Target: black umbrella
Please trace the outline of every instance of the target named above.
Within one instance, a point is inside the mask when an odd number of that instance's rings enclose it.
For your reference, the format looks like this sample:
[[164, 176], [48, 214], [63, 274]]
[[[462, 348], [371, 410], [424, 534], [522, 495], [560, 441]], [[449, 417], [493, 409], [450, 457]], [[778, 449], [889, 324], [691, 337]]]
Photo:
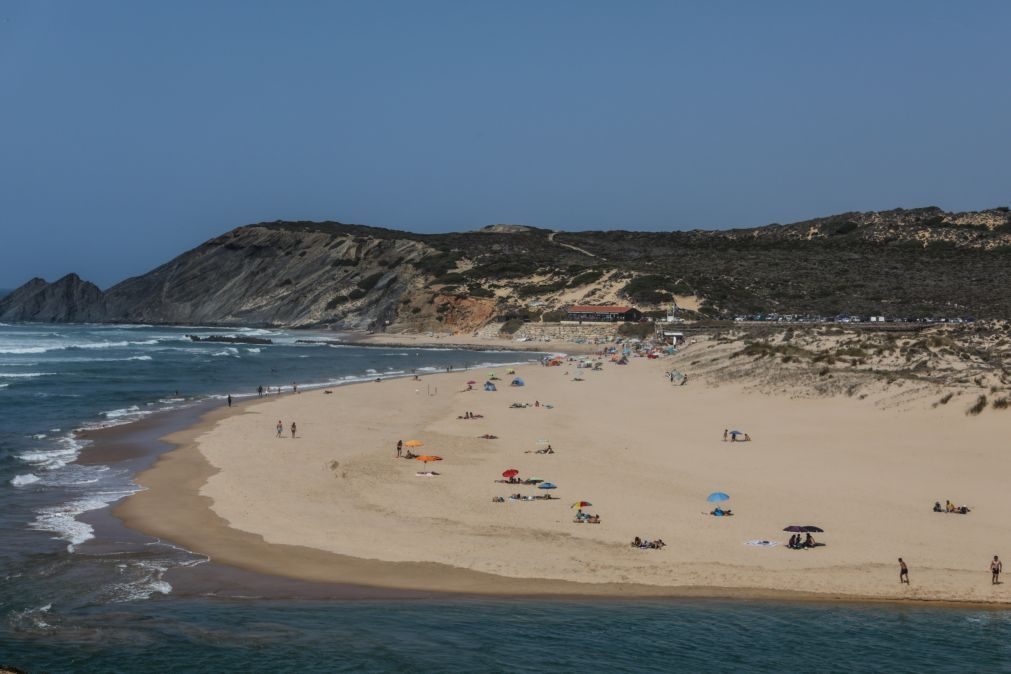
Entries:
[[809, 531], [806, 527], [798, 525], [790, 525], [782, 530], [786, 532], [803, 533]]
[[810, 525], [802, 526], [802, 530], [807, 533], [824, 533], [824, 530], [816, 526]]

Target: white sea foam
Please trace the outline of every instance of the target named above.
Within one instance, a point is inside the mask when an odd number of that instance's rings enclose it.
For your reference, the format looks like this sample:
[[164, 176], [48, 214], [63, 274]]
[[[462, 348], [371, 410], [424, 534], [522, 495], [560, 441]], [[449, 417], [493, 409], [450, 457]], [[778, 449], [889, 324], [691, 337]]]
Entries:
[[249, 353], [254, 353], [252, 354], [260, 353], [262, 349], [258, 348], [248, 348], [245, 350]]
[[57, 534], [53, 537], [69, 542], [68, 550], [73, 552], [75, 546], [95, 537], [92, 525], [78, 521], [76, 517], [86, 512], [103, 508], [116, 501], [137, 492], [139, 488], [97, 491], [81, 498], [57, 505], [38, 509], [35, 520], [28, 524], [30, 529], [41, 531], [46, 531]]
[[10, 480], [10, 484], [16, 487], [24, 486], [30, 484], [40, 481], [42, 479], [35, 474], [29, 473], [27, 474], [17, 475]]
[[143, 355], [139, 356], [135, 356], [124, 359], [130, 361], [150, 361], [154, 358], [148, 355]]
[[135, 414], [141, 411], [141, 408], [131, 404], [129, 407], [123, 407], [119, 409], [112, 409], [102, 412], [102, 416], [108, 419], [113, 419], [118, 418], [121, 416], [128, 416], [131, 414]]
[[61, 448], [45, 450], [39, 450], [26, 452], [16, 455], [18, 459], [35, 467], [42, 470], [55, 470], [64, 466], [73, 461], [78, 457], [81, 445], [72, 438], [67, 437], [60, 440]]
[[215, 352], [210, 355], [214, 356], [224, 356], [239, 357], [239, 352], [237, 348], [231, 347], [227, 347], [221, 351]]
[[132, 581], [115, 585], [111, 588], [112, 602], [125, 602], [149, 599], [153, 594], [170, 594], [173, 586], [163, 579], [164, 573], [172, 566], [168, 563], [160, 562], [139, 561], [128, 565], [119, 565], [125, 574], [139, 573], [140, 577]]
[[0, 378], [34, 378], [48, 376], [53, 376], [57, 374], [52, 372], [31, 372], [27, 373], [0, 373]]
[[47, 434], [43, 433], [42, 433], [32, 435], [33, 440], [34, 439], [43, 439], [47, 437]]

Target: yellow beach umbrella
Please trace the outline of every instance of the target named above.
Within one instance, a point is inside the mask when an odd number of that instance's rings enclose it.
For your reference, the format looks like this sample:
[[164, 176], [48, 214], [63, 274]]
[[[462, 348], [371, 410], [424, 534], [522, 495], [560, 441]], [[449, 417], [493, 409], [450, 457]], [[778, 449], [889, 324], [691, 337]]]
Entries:
[[424, 445], [423, 441], [417, 440], [410, 440], [406, 442], [405, 441], [404, 446], [409, 447], [420, 447]]

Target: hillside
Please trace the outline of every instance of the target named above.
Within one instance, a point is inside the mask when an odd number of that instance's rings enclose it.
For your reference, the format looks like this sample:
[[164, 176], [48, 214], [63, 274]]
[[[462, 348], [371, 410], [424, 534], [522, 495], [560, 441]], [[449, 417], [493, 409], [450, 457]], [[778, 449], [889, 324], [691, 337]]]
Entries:
[[1011, 279], [1011, 215], [1006, 208], [950, 214], [933, 207], [910, 210], [843, 214], [791, 224], [742, 229], [657, 232], [615, 231], [558, 232], [526, 226], [496, 225], [472, 232], [421, 234], [333, 222], [271, 222], [240, 227], [211, 240], [149, 272], [102, 291], [72, 274], [51, 284], [36, 278], [0, 300], [0, 320], [177, 323], [409, 330], [473, 330], [502, 315], [557, 317], [551, 312], [571, 303], [631, 302], [646, 310], [663, 310], [676, 298], [680, 307], [711, 317], [760, 312], [827, 315], [850, 313], [913, 317], [956, 317], [1006, 318], [1011, 316], [1011, 302], [1004, 290]]

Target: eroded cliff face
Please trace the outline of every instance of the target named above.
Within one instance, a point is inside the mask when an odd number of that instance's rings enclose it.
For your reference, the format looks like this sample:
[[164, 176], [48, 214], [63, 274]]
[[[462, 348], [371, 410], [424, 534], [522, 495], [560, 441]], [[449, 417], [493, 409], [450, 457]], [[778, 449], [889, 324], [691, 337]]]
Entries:
[[123, 281], [104, 292], [72, 275], [50, 285], [37, 278], [0, 301], [0, 320], [31, 321], [86, 321], [307, 327], [326, 326], [365, 330], [395, 319], [397, 303], [414, 272], [410, 264], [432, 251], [417, 241], [289, 231], [253, 226], [240, 228], [205, 243], [144, 275]]

